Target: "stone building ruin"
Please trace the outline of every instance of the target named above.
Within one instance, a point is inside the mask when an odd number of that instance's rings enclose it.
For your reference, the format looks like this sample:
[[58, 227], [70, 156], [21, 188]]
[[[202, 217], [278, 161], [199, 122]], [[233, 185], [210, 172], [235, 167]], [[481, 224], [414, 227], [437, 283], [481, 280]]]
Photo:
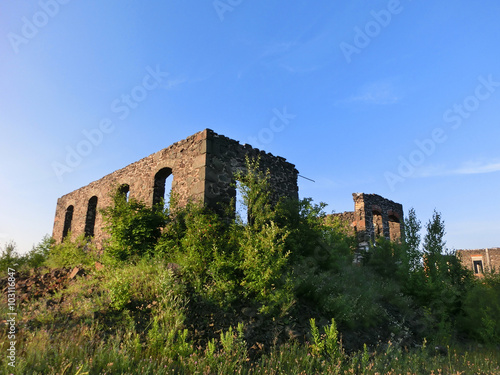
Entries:
[[[258, 158], [260, 167], [263, 171], [269, 170], [270, 182], [272, 193], [271, 200], [276, 203], [282, 196], [298, 200], [297, 168], [283, 158], [265, 152], [218, 134], [208, 128], [164, 149], [103, 177], [58, 199], [53, 230], [53, 238], [59, 243], [69, 236], [74, 239], [82, 234], [92, 239], [100, 248], [106, 235], [103, 231], [103, 218], [100, 211], [112, 205], [112, 195], [118, 188], [128, 199], [133, 198], [146, 204], [151, 207], [169, 196], [166, 187], [167, 178], [171, 180], [171, 192], [177, 196], [179, 206], [183, 206], [190, 200], [195, 200], [217, 211], [222, 208], [220, 204], [228, 204], [236, 197], [235, 174], [246, 169], [245, 157]], [[366, 247], [380, 235], [395, 241], [401, 238], [402, 231], [403, 209], [402, 205], [375, 194], [353, 193], [355, 211], [332, 215], [347, 221], [353, 233], [357, 234], [361, 248]]]
[[151, 206], [166, 198], [166, 179], [172, 179], [171, 190], [177, 196], [179, 205], [184, 205], [190, 200], [195, 200], [216, 210], [220, 208], [219, 203], [228, 203], [236, 196], [235, 181], [235, 173], [245, 169], [245, 157], [255, 158], [259, 157], [260, 168], [270, 171], [270, 182], [273, 192], [271, 199], [276, 202], [281, 197], [288, 197], [298, 199], [297, 171], [294, 165], [288, 162], [284, 158], [264, 152], [218, 134], [208, 128], [168, 147], [59, 198], [57, 204], [52, 237], [59, 243], [70, 234], [73, 239], [82, 234], [93, 238], [97, 245], [101, 245], [105, 235], [102, 230], [103, 220], [100, 210], [112, 204], [112, 195], [118, 187], [127, 197], [136, 199]]
[[335, 214], [331, 215], [347, 222], [353, 234], [357, 235], [361, 248], [367, 248], [370, 241], [374, 242], [376, 238], [381, 236], [392, 241], [399, 241], [403, 233], [403, 222], [404, 214], [402, 205], [380, 196], [376, 194], [353, 193], [354, 206], [354, 211]]
[[486, 249], [464, 250], [457, 250], [456, 252], [457, 256], [465, 267], [472, 271], [474, 275], [478, 277], [482, 277], [486, 274], [492, 272], [500, 272], [500, 248], [484, 248]]

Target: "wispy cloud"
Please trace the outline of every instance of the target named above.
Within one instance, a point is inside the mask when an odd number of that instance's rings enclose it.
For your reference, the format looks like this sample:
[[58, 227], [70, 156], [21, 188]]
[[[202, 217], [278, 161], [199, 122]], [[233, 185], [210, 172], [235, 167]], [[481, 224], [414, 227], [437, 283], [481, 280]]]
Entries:
[[253, 41], [247, 43], [252, 48], [256, 49], [255, 57], [248, 62], [238, 73], [238, 79], [255, 65], [261, 65], [270, 68], [280, 68], [291, 74], [307, 74], [323, 68], [331, 64], [333, 53], [324, 45], [332, 45], [331, 37], [332, 33], [329, 28], [333, 28], [332, 22], [327, 15], [318, 17], [308, 25], [302, 29], [294, 30], [294, 36], [290, 39], [281, 39], [277, 38], [265, 44]]
[[471, 161], [464, 163], [459, 167], [454, 169], [450, 169], [445, 165], [435, 165], [423, 168], [421, 168], [415, 173], [415, 177], [431, 177], [444, 176], [461, 175], [484, 174], [498, 172], [500, 172], [500, 161], [496, 160], [494, 161]]
[[161, 85], [162, 88], [167, 90], [176, 88], [176, 87], [186, 83], [188, 83], [189, 80], [186, 78], [174, 78], [166, 80], [166, 82]]
[[374, 82], [363, 87], [355, 94], [345, 99], [339, 101], [335, 104], [348, 104], [361, 103], [375, 105], [389, 105], [394, 104], [400, 101], [401, 97], [392, 83], [385, 81], [381, 81], [377, 82]]

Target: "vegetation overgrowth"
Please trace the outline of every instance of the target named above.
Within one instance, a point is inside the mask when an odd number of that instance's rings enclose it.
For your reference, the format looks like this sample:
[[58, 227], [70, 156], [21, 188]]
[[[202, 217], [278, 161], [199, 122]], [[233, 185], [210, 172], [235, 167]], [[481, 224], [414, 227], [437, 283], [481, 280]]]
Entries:
[[[446, 247], [444, 221], [437, 211], [426, 225], [424, 238], [419, 237], [422, 227], [412, 208], [407, 215], [402, 242], [392, 242], [379, 238], [358, 258], [357, 239], [346, 224], [324, 213], [325, 204], [314, 204], [311, 199], [272, 201], [268, 174], [260, 169], [258, 161], [247, 161], [247, 171], [237, 176], [248, 215], [248, 221], [234, 214], [234, 203], [215, 212], [192, 202], [181, 208], [172, 196], [168, 205], [161, 204], [151, 208], [133, 199], [128, 200], [116, 190], [114, 205], [102, 211], [110, 238], [99, 251], [89, 238], [67, 239], [57, 246], [49, 236], [24, 256], [17, 254], [13, 242], [6, 245], [0, 258], [1, 273], [14, 267], [18, 274], [78, 266], [87, 273], [53, 294], [28, 299], [17, 306], [16, 365], [11, 368], [5, 354], [0, 359], [0, 367], [8, 373], [29, 374], [259, 374], [339, 374], [412, 373], [489, 374], [500, 373], [500, 276], [493, 273], [476, 279]], [[0, 352], [6, 353], [9, 341], [6, 330], [0, 332]], [[0, 314], [7, 317], [7, 304], [0, 304]]]

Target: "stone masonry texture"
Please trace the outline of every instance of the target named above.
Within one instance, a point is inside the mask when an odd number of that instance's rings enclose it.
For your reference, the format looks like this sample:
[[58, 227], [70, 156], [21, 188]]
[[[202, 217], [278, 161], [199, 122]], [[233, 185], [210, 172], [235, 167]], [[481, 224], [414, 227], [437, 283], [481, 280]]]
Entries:
[[348, 222], [351, 228], [353, 233], [357, 235], [360, 243], [367, 243], [375, 240], [378, 236], [382, 236], [393, 241], [398, 241], [402, 237], [404, 214], [402, 205], [375, 194], [353, 193], [353, 197], [355, 208], [354, 212], [347, 212], [331, 215]]
[[[112, 196], [118, 188], [129, 197], [142, 202], [151, 207], [165, 197], [165, 178], [172, 178], [171, 192], [177, 196], [179, 205], [182, 206], [191, 200], [197, 201], [217, 211], [236, 197], [235, 174], [240, 171], [244, 172], [246, 167], [245, 158], [254, 159], [258, 158], [261, 170], [270, 172], [271, 200], [276, 203], [282, 196], [298, 200], [297, 169], [283, 158], [265, 152], [218, 134], [208, 128], [164, 149], [103, 177], [58, 199], [53, 229], [53, 237], [59, 244], [68, 234], [73, 239], [82, 234], [92, 238], [99, 248], [107, 236], [103, 229], [103, 221], [101, 210], [112, 204]], [[397, 242], [402, 238], [404, 214], [402, 205], [375, 194], [353, 193], [354, 211], [329, 215], [347, 222], [353, 234], [357, 235], [361, 250], [367, 247], [369, 242], [380, 236]], [[479, 276], [492, 270], [500, 272], [500, 247], [491, 249], [457, 250], [457, 255], [466, 267]]]
[[173, 174], [171, 191], [177, 195], [180, 206], [184, 205], [190, 200], [195, 200], [216, 210], [221, 206], [217, 203], [228, 203], [236, 196], [235, 181], [235, 173], [245, 169], [245, 157], [255, 158], [259, 157], [261, 170], [270, 170], [270, 182], [272, 190], [272, 198], [275, 202], [281, 197], [288, 197], [298, 199], [297, 171], [294, 165], [287, 162], [284, 158], [264, 152], [218, 134], [208, 128], [168, 147], [59, 198], [57, 204], [53, 230], [53, 237], [58, 244], [70, 232], [73, 239], [82, 234], [93, 236], [97, 246], [101, 245], [106, 236], [102, 229], [103, 219], [99, 211], [112, 204], [112, 195], [119, 187], [132, 198], [151, 206], [165, 195], [165, 178]]
[[[500, 248], [490, 248], [486, 249], [462, 250], [456, 250], [457, 256], [465, 267], [473, 271], [476, 276], [481, 277], [484, 273], [495, 272], [500, 272]], [[481, 267], [474, 267], [474, 262], [480, 262]]]

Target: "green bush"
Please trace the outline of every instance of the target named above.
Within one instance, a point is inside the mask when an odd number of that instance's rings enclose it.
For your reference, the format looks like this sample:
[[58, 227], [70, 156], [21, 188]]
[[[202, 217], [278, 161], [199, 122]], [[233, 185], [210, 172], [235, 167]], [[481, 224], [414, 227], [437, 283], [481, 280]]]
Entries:
[[2, 250], [0, 257], [0, 275], [3, 276], [7, 275], [8, 268], [11, 268], [17, 270], [23, 265], [24, 261], [23, 257], [17, 252], [15, 243], [11, 241], [11, 242], [5, 244], [4, 248]]
[[239, 189], [242, 197], [242, 204], [246, 207], [248, 215], [248, 225], [254, 226], [255, 228], [259, 228], [275, 219], [276, 214], [271, 201], [271, 197], [273, 193], [270, 183], [270, 174], [269, 170], [263, 171], [260, 166], [259, 159], [251, 159], [246, 155], [246, 169], [235, 174], [235, 180], [240, 182], [235, 187]]
[[15, 269], [18, 272], [26, 271], [33, 268], [37, 268], [43, 266], [47, 260], [51, 251], [51, 249], [55, 241], [48, 235], [46, 235], [39, 244], [35, 245], [28, 253], [21, 255], [16, 251], [16, 244], [12, 241], [6, 244], [0, 255], [0, 275], [6, 274], [8, 267]]
[[484, 279], [479, 279], [475, 281], [473, 287], [468, 290], [464, 301], [463, 308], [464, 315], [459, 319], [460, 327], [474, 339], [487, 344], [500, 344], [500, 274], [486, 274]]
[[280, 228], [272, 222], [269, 224], [265, 224], [258, 230], [251, 226], [245, 227], [240, 238], [239, 249], [241, 253], [241, 261], [240, 268], [243, 274], [241, 284], [245, 296], [254, 299], [263, 304], [262, 311], [270, 311], [275, 307], [281, 307], [290, 303], [293, 298], [292, 289], [291, 271], [289, 265], [288, 258], [290, 253], [285, 250], [285, 241], [287, 234], [286, 230]]
[[48, 258], [52, 248], [55, 244], [55, 240], [50, 236], [46, 235], [39, 244], [33, 247], [31, 251], [25, 255], [26, 263], [27, 267], [32, 268], [36, 268], [40, 267], [45, 263]]
[[197, 292], [221, 305], [227, 305], [238, 298], [238, 296], [254, 300], [262, 305], [263, 312], [288, 303], [292, 300], [293, 286], [291, 279], [291, 272], [287, 271], [289, 253], [286, 249], [285, 242], [289, 232], [275, 223], [268, 188], [268, 175], [258, 170], [258, 162], [253, 163], [248, 160], [247, 173], [238, 174], [243, 201], [249, 205], [251, 221], [246, 225], [236, 218], [228, 223], [227, 218], [222, 218], [209, 209], [192, 202], [182, 208], [175, 207], [169, 215], [165, 229], [156, 246], [156, 253], [169, 261], [177, 263], [182, 267], [184, 278]]
[[120, 277], [116, 277], [109, 285], [109, 296], [111, 301], [111, 305], [114, 309], [118, 310], [122, 310], [130, 301], [131, 297], [131, 284], [129, 280]]
[[118, 188], [113, 196], [113, 205], [107, 208], [102, 211], [105, 229], [111, 236], [109, 241], [104, 248], [107, 259], [111, 261], [125, 261], [134, 258], [139, 258], [146, 255], [153, 255], [155, 246], [161, 235], [161, 229], [165, 224], [166, 221], [165, 212], [158, 207], [149, 208], [144, 204], [132, 198], [128, 201], [123, 193]]
[[73, 242], [69, 233], [62, 243], [53, 246], [50, 250], [47, 259], [44, 264], [50, 268], [68, 268], [76, 266], [92, 266], [97, 258], [97, 250], [90, 240], [83, 235], [79, 236]]
[[311, 329], [311, 335], [314, 341], [309, 345], [312, 356], [318, 357], [322, 356], [333, 362], [338, 362], [344, 354], [341, 346], [339, 342], [338, 332], [336, 326], [335, 320], [333, 318], [330, 325], [324, 327], [324, 333], [320, 335], [318, 327], [316, 326], [315, 319], [311, 318], [309, 322]]
[[[191, 203], [185, 208], [175, 213], [183, 218], [176, 218], [173, 220], [182, 220], [182, 226], [184, 229], [181, 238], [177, 240], [174, 248], [169, 250], [172, 255], [167, 258], [182, 266], [185, 279], [194, 286], [197, 291], [202, 292], [203, 287], [211, 283], [229, 280], [228, 276], [232, 275], [232, 265], [227, 256], [225, 250], [228, 245], [227, 233], [224, 225], [216, 214], [200, 205]], [[167, 239], [160, 242], [160, 246], [173, 242], [171, 233], [165, 231], [163, 238]], [[160, 251], [166, 253], [170, 252], [164, 248]]]
[[376, 241], [375, 245], [370, 248], [368, 252], [364, 255], [363, 262], [365, 265], [371, 268], [379, 275], [385, 278], [395, 279], [399, 279], [402, 270], [404, 269], [402, 260], [403, 258], [403, 250], [401, 244], [390, 241], [380, 236]]

